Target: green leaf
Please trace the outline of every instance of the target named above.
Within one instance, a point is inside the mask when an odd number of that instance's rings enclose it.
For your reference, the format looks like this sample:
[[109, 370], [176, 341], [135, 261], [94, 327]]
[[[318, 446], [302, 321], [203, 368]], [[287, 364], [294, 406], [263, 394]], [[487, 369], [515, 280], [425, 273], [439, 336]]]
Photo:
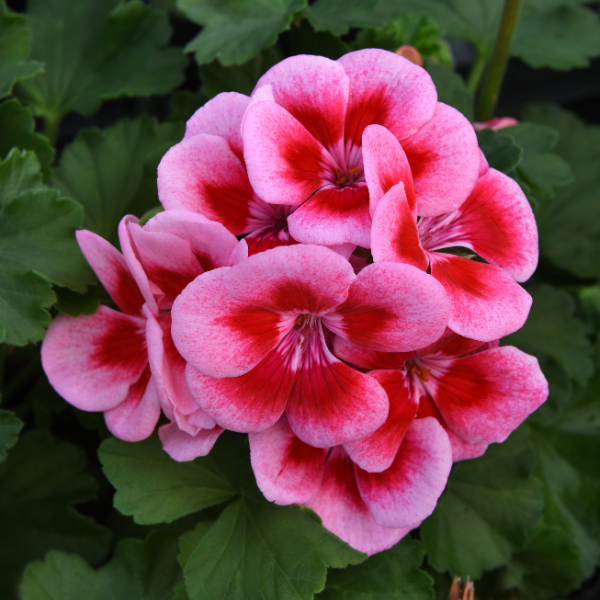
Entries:
[[336, 60], [350, 51], [350, 47], [344, 41], [328, 32], [324, 31], [318, 32], [314, 30], [305, 18], [298, 23], [294, 22], [290, 34], [290, 55], [307, 54], [324, 56], [332, 60]]
[[4, 0], [0, 0], [0, 98], [10, 94], [13, 86], [16, 82], [33, 76], [43, 71], [43, 63], [36, 61], [27, 61], [23, 59], [29, 54], [31, 33], [25, 24], [24, 16], [8, 11]]
[[278, 46], [274, 46], [261, 52], [245, 64], [240, 66], [223, 67], [217, 60], [200, 68], [200, 74], [202, 81], [201, 92], [209, 99], [223, 92], [235, 91], [246, 95], [250, 95], [259, 79], [271, 67], [285, 58], [285, 56]]
[[442, 65], [437, 63], [428, 61], [425, 66], [436, 87], [439, 101], [449, 105], [457, 109], [470, 121], [474, 121], [474, 98], [473, 94], [467, 87], [463, 79], [456, 73]]
[[507, 564], [513, 553], [525, 544], [527, 532], [535, 526], [541, 515], [543, 500], [540, 483], [532, 474], [534, 456], [526, 433], [521, 429], [513, 433], [505, 443], [491, 445], [483, 456], [477, 459], [455, 463], [446, 489], [443, 493], [434, 512], [421, 526], [421, 535], [430, 564], [440, 572], [448, 571], [453, 575], [478, 579], [484, 570], [488, 570]]
[[0, 597], [11, 597], [11, 591], [21, 575], [23, 569], [30, 560], [41, 558], [50, 550], [54, 549], [77, 553], [93, 563], [99, 563], [104, 557], [108, 549], [108, 531], [73, 509], [72, 505], [91, 499], [96, 492], [96, 482], [85, 473], [86, 461], [84, 452], [69, 443], [55, 440], [46, 432], [33, 431], [23, 435], [8, 457], [0, 466], [0, 537], [4, 542], [0, 547]]
[[50, 174], [49, 168], [53, 159], [54, 151], [48, 139], [44, 136], [34, 132], [35, 124], [32, 111], [28, 108], [23, 106], [15, 99], [11, 99], [0, 104], [0, 129], [2, 133], [0, 140], [0, 158], [4, 159], [13, 147], [22, 150], [31, 150], [35, 152], [45, 177]]
[[77, 317], [81, 315], [90, 315], [95, 313], [101, 301], [100, 297], [89, 294], [84, 295], [66, 288], [58, 288], [54, 289], [57, 299], [56, 308], [60, 311], [70, 316]]
[[0, 165], [0, 337], [8, 343], [20, 345], [41, 339], [51, 318], [44, 309], [52, 305], [56, 299], [50, 284], [54, 283], [84, 292], [88, 284], [93, 281], [93, 275], [76, 242], [74, 234], [81, 222], [82, 214], [81, 206], [71, 200], [59, 198], [58, 192], [42, 185], [40, 166], [33, 152], [20, 153], [15, 148]]
[[83, 226], [116, 243], [118, 239], [117, 232], [118, 223], [125, 214], [135, 214], [139, 216], [159, 204], [156, 182], [156, 168], [162, 157], [169, 148], [180, 141], [184, 132], [184, 124], [170, 122], [159, 124], [152, 118], [144, 115], [132, 120], [123, 120], [105, 130], [89, 129], [81, 131], [73, 142], [65, 148], [58, 166], [49, 183], [65, 195], [81, 203], [84, 208]]
[[188, 120], [208, 99], [202, 92], [192, 92], [188, 90], [177, 90], [170, 95], [169, 102], [169, 112], [168, 121], [176, 121], [184, 122]]
[[318, 1], [304, 9], [303, 13], [316, 31], [328, 31], [337, 36], [347, 34], [351, 28], [378, 27], [384, 23], [383, 17], [375, 11], [379, 0], [316, 0]]
[[553, 151], [571, 165], [575, 181], [557, 190], [554, 198], [547, 199], [542, 202], [536, 214], [540, 236], [540, 252], [560, 268], [568, 270], [579, 277], [600, 279], [600, 204], [598, 200], [600, 193], [600, 127], [587, 125], [569, 112], [553, 106], [546, 106], [526, 110], [524, 116], [528, 120], [555, 128], [560, 133], [560, 139]]
[[226, 501], [237, 495], [236, 489], [220, 470], [212, 455], [181, 463], [172, 460], [162, 449], [158, 439], [153, 437], [142, 442], [128, 443], [113, 438], [102, 442], [99, 451], [99, 457], [102, 463], [104, 472], [117, 491], [114, 501], [115, 507], [125, 515], [132, 515], [136, 523], [147, 524], [171, 522], [180, 517]]
[[523, 152], [520, 146], [515, 143], [512, 139], [491, 129], [484, 129], [476, 132], [479, 145], [485, 156], [490, 166], [504, 173], [509, 173], [517, 167], [521, 160]]
[[23, 426], [23, 422], [18, 419], [12, 412], [5, 410], [0, 410], [0, 463], [6, 459], [8, 450], [16, 444], [18, 437], [18, 435]]
[[189, 52], [195, 51], [195, 59], [198, 64], [209, 63], [217, 58], [223, 66], [241, 65], [247, 62], [261, 50], [272, 46], [281, 32], [289, 28], [294, 14], [305, 7], [307, 0], [271, 0], [267, 2], [258, 2], [251, 0], [178, 0], [177, 6], [189, 19], [203, 26], [202, 30], [184, 49]]
[[522, 350], [541, 359], [551, 358], [563, 368], [569, 376], [582, 385], [586, 384], [594, 371], [592, 356], [593, 347], [586, 336], [587, 326], [574, 315], [576, 305], [574, 299], [567, 293], [544, 284], [531, 292], [533, 303], [528, 319], [521, 329], [503, 339], [503, 344], [516, 346]]
[[342, 570], [329, 570], [325, 589], [319, 596], [319, 600], [395, 600], [402, 598], [413, 600], [434, 600], [433, 581], [425, 572], [418, 570], [423, 561], [424, 554], [420, 542], [407, 536], [391, 549], [374, 555], [361, 564]]
[[71, 110], [90, 116], [99, 109], [100, 101], [125, 95], [134, 96], [166, 93], [181, 83], [186, 62], [179, 49], [166, 47], [172, 33], [166, 13], [154, 9], [137, 0], [122, 2], [115, 0], [28, 0], [27, 22], [33, 33], [32, 57], [45, 60], [45, 71], [43, 75], [21, 84], [18, 91], [35, 112], [56, 123]]
[[114, 556], [109, 563], [95, 571], [83, 560], [78, 556], [56, 551], [50, 552], [43, 561], [36, 561], [27, 566], [24, 576], [22, 588], [22, 600], [143, 600], [171, 600], [175, 586], [181, 577], [181, 572], [176, 560], [177, 540], [173, 535], [157, 532], [150, 535], [146, 541], [128, 539], [118, 542]]

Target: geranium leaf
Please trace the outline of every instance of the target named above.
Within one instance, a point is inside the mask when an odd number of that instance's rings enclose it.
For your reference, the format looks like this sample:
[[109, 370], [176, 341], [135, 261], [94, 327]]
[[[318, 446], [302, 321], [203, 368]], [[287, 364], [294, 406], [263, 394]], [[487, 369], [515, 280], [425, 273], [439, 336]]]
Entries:
[[474, 118], [474, 98], [473, 94], [467, 87], [462, 77], [453, 71], [440, 64], [428, 61], [426, 64], [426, 69], [431, 77], [436, 87], [439, 101], [449, 105], [457, 109], [467, 118], [472, 121]]
[[391, 549], [374, 555], [361, 564], [342, 570], [329, 570], [325, 589], [319, 596], [319, 600], [395, 600], [399, 598], [409, 598], [413, 600], [434, 600], [433, 581], [425, 572], [418, 570], [423, 561], [424, 553], [420, 542], [407, 536]]
[[154, 437], [134, 444], [121, 441], [113, 438], [105, 441], [100, 445], [99, 454], [105, 474], [117, 490], [114, 502], [116, 508], [124, 514], [133, 516], [136, 523], [147, 524], [169, 522], [207, 507], [227, 501], [239, 493], [219, 468], [212, 455], [189, 462], [179, 463], [173, 460], [162, 450], [159, 440]]
[[45, 60], [45, 73], [35, 79], [21, 84], [18, 91], [36, 113], [56, 121], [69, 112], [76, 111], [90, 116], [98, 109], [102, 100], [125, 95], [145, 95], [167, 93], [183, 81], [183, 72], [186, 62], [179, 49], [167, 47], [171, 32], [166, 13], [154, 9], [137, 0], [126, 2], [115, 0], [30, 0], [28, 4], [27, 21], [33, 33], [32, 57]]
[[516, 168], [519, 164], [521, 160], [523, 152], [522, 148], [518, 145], [510, 138], [499, 133], [491, 129], [484, 129], [477, 132], [478, 143], [486, 158], [490, 167], [494, 168], [504, 173], [508, 173]]
[[520, 549], [525, 543], [527, 532], [535, 526], [541, 515], [543, 500], [540, 482], [532, 475], [534, 455], [525, 430], [516, 430], [505, 443], [491, 445], [483, 456], [477, 459], [455, 463], [446, 489], [443, 493], [434, 512], [421, 526], [421, 535], [429, 562], [436, 570], [464, 577], [479, 578], [484, 570], [488, 570], [507, 564], [513, 552]]
[[29, 53], [31, 33], [27, 27], [23, 16], [8, 11], [5, 0], [0, 0], [0, 98], [10, 94], [13, 86], [16, 82], [33, 76], [43, 71], [43, 62], [24, 60]]
[[173, 535], [156, 531], [145, 541], [130, 539], [120, 541], [110, 562], [97, 570], [92, 569], [81, 557], [56, 551], [50, 552], [43, 561], [36, 561], [28, 565], [25, 571], [22, 587], [22, 600], [119, 600], [171, 600], [174, 589], [181, 577], [181, 572], [176, 560], [177, 540]]
[[109, 532], [104, 528], [78, 513], [71, 505], [91, 499], [95, 495], [96, 483], [85, 471], [86, 459], [83, 452], [71, 444], [53, 439], [46, 431], [32, 431], [22, 436], [0, 468], [0, 537], [4, 542], [0, 547], [0, 596], [11, 597], [13, 586], [17, 583], [26, 564], [32, 560], [42, 558], [49, 550], [54, 549], [77, 553], [93, 563], [101, 562], [108, 549]]
[[6, 459], [8, 450], [16, 444], [20, 430], [23, 426], [23, 422], [16, 417], [12, 412], [5, 410], [0, 410], [0, 463]]
[[148, 210], [159, 204], [156, 183], [156, 168], [165, 152], [183, 137], [184, 124], [171, 122], [160, 124], [148, 116], [142, 116], [132, 120], [123, 120], [104, 130], [90, 129], [81, 131], [73, 142], [65, 148], [58, 166], [54, 172], [49, 184], [58, 189], [65, 195], [81, 203], [84, 208], [83, 226], [116, 243], [118, 222], [126, 213], [134, 214], [140, 217]]
[[557, 190], [555, 197], [546, 199], [541, 203], [536, 215], [540, 236], [540, 252], [559, 267], [570, 271], [580, 277], [589, 277], [600, 278], [600, 217], [598, 211], [598, 197], [600, 193], [600, 170], [596, 167], [600, 162], [600, 127], [585, 124], [572, 114], [557, 107], [547, 106], [528, 109], [524, 115], [527, 120], [546, 125], [558, 130], [560, 138], [554, 150], [558, 155], [571, 165], [574, 175], [574, 182]]
[[194, 53], [197, 64], [209, 63], [217, 58], [223, 66], [241, 65], [253, 58], [260, 50], [270, 47], [276, 42], [278, 35], [289, 27], [294, 13], [304, 8], [307, 0], [276, 0], [269, 2], [256, 2], [252, 0], [223, 0], [219, 3], [212, 0], [178, 0], [177, 6], [189, 19], [203, 26], [202, 30], [186, 47], [186, 51]]
[[306, 8], [303, 13], [316, 31], [328, 31], [338, 36], [347, 34], [351, 28], [376, 27], [384, 24], [384, 18], [375, 11], [379, 0], [319, 0]]

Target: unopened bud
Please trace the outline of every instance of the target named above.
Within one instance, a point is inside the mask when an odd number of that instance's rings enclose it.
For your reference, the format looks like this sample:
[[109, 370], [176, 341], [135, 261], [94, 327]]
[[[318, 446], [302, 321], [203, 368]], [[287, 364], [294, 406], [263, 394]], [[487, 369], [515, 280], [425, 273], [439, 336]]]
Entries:
[[419, 51], [413, 46], [406, 45], [399, 47], [395, 53], [405, 58], [411, 62], [417, 65], [423, 67], [424, 63], [423, 59]]

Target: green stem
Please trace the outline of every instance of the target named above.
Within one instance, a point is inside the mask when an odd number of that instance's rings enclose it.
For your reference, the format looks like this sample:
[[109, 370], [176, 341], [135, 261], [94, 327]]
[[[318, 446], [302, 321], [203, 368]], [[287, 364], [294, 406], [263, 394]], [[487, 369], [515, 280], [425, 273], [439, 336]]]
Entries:
[[470, 91], [475, 92], [477, 89], [484, 72], [488, 57], [490, 52], [490, 48], [477, 46], [476, 49], [476, 57], [468, 76], [467, 82], [467, 86]]
[[61, 116], [59, 112], [53, 112], [47, 113], [44, 117], [44, 132], [45, 136], [49, 139], [52, 146], [56, 146], [56, 141], [59, 128], [61, 121]]
[[498, 33], [489, 66], [479, 98], [477, 113], [477, 121], [484, 121], [492, 119], [505, 72], [513, 33], [517, 20], [521, 0], [505, 0], [504, 8]]

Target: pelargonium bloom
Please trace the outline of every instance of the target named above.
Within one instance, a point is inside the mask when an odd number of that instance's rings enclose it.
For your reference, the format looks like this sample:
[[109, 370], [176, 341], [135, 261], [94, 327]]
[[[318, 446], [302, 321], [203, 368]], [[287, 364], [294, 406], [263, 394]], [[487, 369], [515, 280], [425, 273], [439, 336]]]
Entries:
[[[419, 198], [404, 151], [393, 135], [383, 127], [375, 125], [365, 129], [364, 142], [365, 169], [371, 196], [371, 210], [373, 215], [372, 240], [372, 254], [375, 262], [400, 261], [427, 271], [445, 287], [452, 304], [452, 316], [448, 327], [463, 336], [483, 341], [491, 341], [512, 333], [525, 323], [531, 304], [531, 296], [515, 282], [527, 280], [536, 268], [538, 260], [538, 239], [536, 223], [530, 206], [520, 187], [513, 179], [491, 168], [484, 169], [467, 199], [452, 212], [445, 212], [441, 202], [437, 216], [421, 216], [419, 220]], [[478, 262], [440, 249], [461, 247], [476, 253], [489, 263]]]
[[428, 275], [409, 265], [393, 264], [370, 265], [356, 275], [348, 261], [328, 248], [308, 244], [275, 248], [253, 256], [233, 267], [213, 270], [196, 278], [174, 302], [172, 334], [177, 348], [188, 363], [188, 386], [200, 406], [221, 426], [234, 431], [247, 432], [264, 430], [274, 424], [285, 410], [292, 430], [302, 441], [317, 447], [331, 447], [368, 434], [384, 422], [388, 412], [388, 399], [380, 385], [373, 379], [349, 367], [332, 355], [328, 342], [331, 332], [372, 349], [391, 351], [406, 350], [428, 345], [443, 333], [449, 313], [449, 303], [441, 285]]
[[275, 65], [257, 83], [242, 125], [244, 155], [250, 181], [256, 193], [268, 203], [298, 207], [288, 218], [290, 234], [299, 242], [324, 245], [350, 243], [364, 247], [371, 247], [369, 197], [363, 169], [362, 136], [365, 127], [374, 123], [386, 126], [402, 145], [409, 161], [419, 198], [421, 214], [430, 215], [442, 205], [442, 211], [454, 210], [466, 199], [476, 181], [479, 162], [479, 151], [474, 130], [466, 118], [453, 108], [438, 102], [434, 84], [425, 70], [394, 53], [376, 49], [369, 49], [346, 54], [337, 61], [318, 56], [293, 56]]
[[414, 419], [405, 435], [389, 468], [382, 473], [369, 473], [354, 464], [342, 446], [329, 449], [311, 447], [295, 437], [284, 416], [274, 426], [262, 432], [249, 434], [252, 467], [259, 487], [267, 499], [278, 504], [305, 504], [315, 510], [322, 519], [324, 526], [354, 547], [371, 555], [391, 547], [432, 512], [446, 484], [452, 462], [450, 445], [446, 433], [434, 418]]
[[381, 353], [357, 346], [339, 337], [334, 339], [334, 353], [345, 361], [366, 371], [383, 386], [390, 400], [390, 414], [384, 425], [373, 434], [344, 446], [351, 457], [360, 467], [369, 471], [381, 471], [389, 467], [406, 432], [415, 418], [430, 416], [435, 417], [445, 428], [452, 444], [453, 457], [455, 461], [482, 455], [490, 442], [503, 442], [518, 425], [544, 402], [548, 395], [548, 385], [536, 358], [514, 347], [480, 342], [465, 338], [448, 330], [441, 338], [429, 346], [411, 353]]

